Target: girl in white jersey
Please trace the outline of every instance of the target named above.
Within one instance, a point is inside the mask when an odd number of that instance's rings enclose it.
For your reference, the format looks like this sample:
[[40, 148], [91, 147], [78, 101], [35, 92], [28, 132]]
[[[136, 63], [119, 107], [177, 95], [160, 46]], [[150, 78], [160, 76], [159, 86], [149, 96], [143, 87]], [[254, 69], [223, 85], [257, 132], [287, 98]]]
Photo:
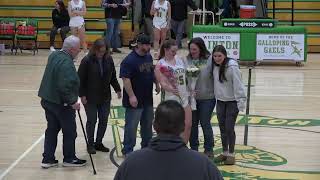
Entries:
[[171, 16], [171, 6], [168, 0], [154, 0], [151, 7], [150, 14], [155, 17], [153, 17], [154, 35], [154, 52], [155, 50], [154, 58], [156, 59], [160, 58], [158, 57], [159, 41], [161, 42], [160, 47], [161, 47], [163, 43], [166, 38], [167, 30], [168, 32]]
[[85, 52], [87, 51], [87, 46], [85, 38], [85, 24], [84, 17], [83, 17], [86, 13], [86, 6], [84, 1], [82, 0], [70, 0], [68, 4], [68, 10], [70, 18], [69, 27], [70, 25], [71, 33], [74, 35], [79, 37], [81, 42], [82, 47]]
[[[180, 58], [176, 54], [178, 48], [174, 40], [166, 40], [161, 47], [160, 54], [159, 58], [161, 58], [156, 66], [155, 73], [157, 80], [160, 83], [161, 87], [165, 94], [164, 99], [167, 100], [173, 100], [177, 101], [184, 107], [185, 113], [185, 128], [182, 137], [186, 144], [189, 140], [192, 123], [192, 112], [191, 107], [189, 101], [190, 93], [187, 88], [186, 81], [186, 69], [185, 62]], [[162, 71], [163, 68], [170, 71], [174, 79], [175, 79], [174, 84]]]

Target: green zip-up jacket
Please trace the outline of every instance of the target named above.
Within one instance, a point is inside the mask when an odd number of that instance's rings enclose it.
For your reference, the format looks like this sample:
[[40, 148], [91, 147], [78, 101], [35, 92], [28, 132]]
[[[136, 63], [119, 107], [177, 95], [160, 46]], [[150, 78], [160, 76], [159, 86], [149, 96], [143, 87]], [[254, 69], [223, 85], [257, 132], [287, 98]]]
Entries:
[[47, 101], [57, 104], [64, 104], [70, 105], [74, 104], [78, 99], [80, 82], [76, 69], [74, 65], [72, 56], [64, 51], [56, 51], [51, 54], [48, 59], [47, 65], [43, 76], [38, 94], [38, 96]]

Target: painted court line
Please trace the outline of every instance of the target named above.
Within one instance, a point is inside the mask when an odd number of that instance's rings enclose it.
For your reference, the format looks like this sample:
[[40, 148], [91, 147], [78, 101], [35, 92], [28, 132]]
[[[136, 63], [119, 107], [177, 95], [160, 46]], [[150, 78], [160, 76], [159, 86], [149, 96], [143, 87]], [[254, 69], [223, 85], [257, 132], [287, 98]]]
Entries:
[[2, 180], [16, 165], [28, 154], [33, 150], [35, 146], [37, 146], [42, 139], [44, 139], [45, 134], [43, 134], [40, 138], [31, 145], [22, 155], [7, 168], [0, 176], [0, 180]]

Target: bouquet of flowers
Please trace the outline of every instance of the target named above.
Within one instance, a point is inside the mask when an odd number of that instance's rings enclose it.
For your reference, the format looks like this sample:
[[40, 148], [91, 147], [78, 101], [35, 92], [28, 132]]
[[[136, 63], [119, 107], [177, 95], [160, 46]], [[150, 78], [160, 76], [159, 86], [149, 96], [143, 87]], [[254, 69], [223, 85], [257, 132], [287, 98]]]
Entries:
[[197, 67], [193, 65], [192, 65], [186, 69], [186, 75], [188, 83], [188, 87], [191, 92], [192, 92], [190, 97], [191, 99], [190, 98], [190, 103], [192, 110], [196, 110], [196, 101], [194, 95], [194, 93], [193, 93], [195, 90], [196, 83], [200, 73], [200, 69]]
[[[174, 75], [172, 70], [170, 69], [169, 68], [169, 67], [162, 65], [161, 65], [159, 69], [162, 74], [167, 78], [170, 84], [174, 89], [178, 89], [177, 86], [177, 77], [174, 76], [176, 75]], [[178, 96], [181, 103], [182, 100], [180, 96]]]

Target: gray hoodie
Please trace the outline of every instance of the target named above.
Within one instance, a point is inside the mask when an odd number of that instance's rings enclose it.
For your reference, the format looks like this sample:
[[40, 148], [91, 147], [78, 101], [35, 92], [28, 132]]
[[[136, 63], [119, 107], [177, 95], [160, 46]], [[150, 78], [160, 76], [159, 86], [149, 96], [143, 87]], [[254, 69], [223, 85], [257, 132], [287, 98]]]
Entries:
[[222, 101], [237, 101], [239, 111], [243, 111], [244, 110], [246, 99], [246, 94], [245, 90], [244, 85], [241, 78], [241, 73], [237, 61], [231, 58], [226, 66], [225, 72], [225, 76], [227, 80], [222, 83], [219, 80], [219, 74], [220, 66], [214, 65], [213, 71], [214, 83], [215, 84], [214, 89], [216, 99]]
[[200, 73], [197, 81], [195, 90], [197, 91], [195, 99], [200, 100], [213, 99], [214, 97], [214, 81], [212, 75], [212, 59], [211, 55], [208, 59], [196, 60], [192, 60], [188, 55], [187, 60], [188, 65], [197, 63], [197, 66], [200, 66]]

